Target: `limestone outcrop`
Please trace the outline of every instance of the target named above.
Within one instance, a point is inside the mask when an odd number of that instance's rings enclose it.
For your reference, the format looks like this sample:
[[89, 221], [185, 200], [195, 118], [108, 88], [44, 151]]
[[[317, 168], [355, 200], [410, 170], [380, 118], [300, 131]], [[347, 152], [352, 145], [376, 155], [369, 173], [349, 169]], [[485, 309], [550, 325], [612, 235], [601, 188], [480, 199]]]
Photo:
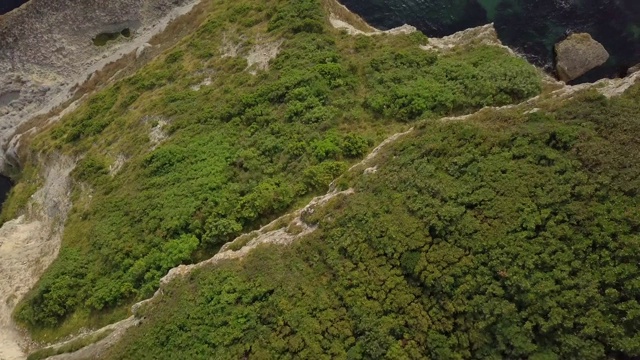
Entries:
[[[69, 100], [73, 94], [74, 86], [83, 83], [87, 78], [110, 62], [115, 61], [130, 53], [135, 54], [154, 35], [163, 30], [171, 20], [189, 11], [200, 0], [115, 0], [111, 1], [89, 0], [31, 0], [23, 6], [0, 17], [0, 148], [5, 148], [19, 125], [36, 115], [46, 113]], [[101, 34], [119, 33], [124, 30], [131, 35], [110, 41], [103, 46], [97, 46], [92, 40]], [[0, 171], [4, 170], [5, 152], [0, 150]]]
[[556, 59], [556, 69], [560, 80], [567, 82], [576, 79], [591, 70], [605, 63], [609, 58], [609, 54], [602, 44], [593, 39], [589, 33], [575, 33], [555, 45]]
[[631, 75], [635, 73], [640, 71], [640, 63], [629, 68], [627, 72], [627, 75]]
[[75, 167], [75, 159], [53, 153], [47, 159], [43, 157], [43, 185], [30, 199], [25, 209], [25, 213], [16, 219], [3, 223], [0, 230], [0, 360], [21, 360], [25, 358], [24, 348], [26, 341], [14, 325], [11, 315], [17, 303], [34, 285], [46, 269], [57, 256], [61, 243], [64, 226], [71, 207], [71, 182], [70, 173]]

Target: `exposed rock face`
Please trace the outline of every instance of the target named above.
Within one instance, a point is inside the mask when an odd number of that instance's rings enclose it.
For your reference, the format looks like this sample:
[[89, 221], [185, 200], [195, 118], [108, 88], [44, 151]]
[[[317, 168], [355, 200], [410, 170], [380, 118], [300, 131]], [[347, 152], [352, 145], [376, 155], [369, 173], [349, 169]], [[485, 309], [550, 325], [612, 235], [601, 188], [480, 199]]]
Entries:
[[[84, 82], [92, 73], [103, 68], [106, 64], [130, 53], [143, 52], [151, 36], [161, 31], [171, 19], [186, 13], [198, 0], [32, 0], [21, 7], [0, 17], [0, 147], [6, 147], [17, 126], [35, 115], [46, 112], [68, 100], [72, 96], [74, 85]], [[127, 28], [132, 36], [109, 42], [104, 46], [96, 46], [92, 39], [100, 34], [121, 32]], [[0, 150], [0, 172], [5, 161], [5, 153]]]
[[26, 213], [18, 218], [4, 223], [0, 230], [0, 360], [21, 360], [27, 357], [23, 352], [24, 340], [14, 327], [11, 315], [16, 304], [36, 282], [45, 270], [57, 256], [67, 215], [71, 208], [70, 191], [71, 187], [70, 172], [75, 168], [75, 160], [61, 155], [55, 155], [49, 160], [42, 159], [45, 168], [43, 185], [31, 198], [26, 208]]
[[427, 51], [432, 50], [446, 52], [454, 51], [457, 49], [471, 47], [480, 45], [495, 46], [506, 48], [510, 53], [514, 54], [511, 49], [503, 45], [499, 38], [493, 23], [490, 23], [482, 26], [471, 28], [440, 38], [429, 38], [427, 45], [421, 46], [422, 49]]
[[640, 64], [636, 64], [628, 69], [627, 74], [627, 75], [631, 75], [639, 71], [640, 71]]
[[576, 33], [571, 35], [563, 41], [555, 45], [556, 59], [556, 67], [560, 80], [567, 82], [573, 80], [581, 76], [587, 72], [605, 63], [609, 58], [609, 54], [603, 46], [586, 33]]

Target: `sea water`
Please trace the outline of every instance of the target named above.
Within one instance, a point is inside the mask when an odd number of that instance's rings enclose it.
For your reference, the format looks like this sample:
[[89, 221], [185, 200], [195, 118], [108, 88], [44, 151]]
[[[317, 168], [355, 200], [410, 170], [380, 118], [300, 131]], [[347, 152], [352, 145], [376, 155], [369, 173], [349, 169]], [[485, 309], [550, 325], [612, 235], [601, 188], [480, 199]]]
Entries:
[[28, 1], [29, 0], [0, 0], [0, 15], [4, 14], [16, 8], [17, 8]]

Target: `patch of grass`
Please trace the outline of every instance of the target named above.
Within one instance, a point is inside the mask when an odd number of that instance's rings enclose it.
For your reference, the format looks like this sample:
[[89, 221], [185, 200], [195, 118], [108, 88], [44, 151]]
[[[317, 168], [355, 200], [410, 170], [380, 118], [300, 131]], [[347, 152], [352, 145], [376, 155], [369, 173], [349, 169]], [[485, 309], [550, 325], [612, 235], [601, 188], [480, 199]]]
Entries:
[[50, 357], [62, 354], [75, 352], [87, 346], [98, 342], [110, 335], [114, 330], [106, 330], [77, 339], [58, 347], [51, 347], [40, 349], [28, 355], [27, 360], [41, 360]]
[[294, 235], [298, 235], [304, 231], [305, 230], [303, 226], [300, 225], [295, 223], [292, 223], [288, 225], [287, 230], [286, 228], [287, 233]]
[[252, 233], [242, 235], [237, 239], [232, 242], [229, 247], [229, 250], [236, 251], [240, 250], [252, 240], [256, 238], [259, 235], [256, 233], [250, 232]]
[[32, 328], [30, 334], [33, 340], [42, 343], [51, 343], [63, 340], [63, 339], [77, 335], [81, 330], [88, 329], [99, 329], [110, 324], [113, 324], [130, 316], [130, 312], [128, 307], [121, 307], [116, 309], [111, 309], [108, 311], [87, 311], [87, 309], [77, 309], [74, 313], [69, 315], [65, 321], [57, 327], [44, 327]]

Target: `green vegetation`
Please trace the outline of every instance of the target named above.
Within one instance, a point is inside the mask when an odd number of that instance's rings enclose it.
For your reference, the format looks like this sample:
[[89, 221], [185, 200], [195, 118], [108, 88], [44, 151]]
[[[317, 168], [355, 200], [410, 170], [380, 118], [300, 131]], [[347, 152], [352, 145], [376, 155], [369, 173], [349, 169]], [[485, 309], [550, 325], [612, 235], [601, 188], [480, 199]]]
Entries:
[[[211, 0], [209, 17], [190, 37], [133, 76], [106, 88], [33, 142], [33, 152], [57, 152], [82, 157], [74, 171], [73, 208], [66, 225], [59, 257], [16, 310], [16, 319], [30, 328], [37, 339], [52, 340], [84, 326], [113, 320], [113, 315], [123, 316], [129, 305], [152, 294], [169, 268], [213, 255], [219, 247], [240, 234], [264, 224], [327, 189], [329, 183], [370, 150], [373, 145], [411, 120], [470, 112], [481, 107], [517, 102], [539, 93], [541, 86], [536, 71], [523, 60], [510, 56], [505, 50], [483, 46], [441, 56], [417, 49], [428, 40], [422, 34], [354, 38], [329, 27], [319, 0], [277, 0], [263, 1]], [[254, 46], [281, 42], [279, 55], [270, 62], [270, 69], [250, 74], [246, 57]], [[117, 174], [109, 170], [119, 156], [128, 159]], [[160, 143], [151, 141], [150, 132], [168, 137]], [[11, 199], [26, 198], [18, 186]], [[209, 78], [211, 84], [191, 88]]]
[[74, 352], [87, 346], [95, 343], [105, 338], [113, 332], [113, 330], [106, 330], [83, 337], [69, 342], [56, 348], [50, 347], [39, 350], [32, 353], [27, 357], [27, 360], [40, 360], [57, 355]]
[[42, 184], [41, 183], [37, 176], [38, 169], [34, 164], [29, 164], [24, 167], [19, 175], [13, 178], [16, 182], [10, 193], [8, 198], [2, 206], [2, 212], [0, 215], [0, 224], [4, 224], [5, 222], [18, 217], [24, 209], [30, 198]]
[[108, 359], [515, 359], [627, 359], [640, 357], [640, 219], [638, 190], [640, 186], [640, 84], [621, 97], [609, 100], [591, 91], [565, 105], [524, 115], [519, 111], [490, 111], [463, 122], [428, 121], [386, 150], [378, 160], [378, 172], [351, 179], [356, 194], [334, 200], [305, 220], [320, 225], [315, 233], [289, 247], [266, 246], [252, 252], [242, 261], [230, 261], [194, 272], [164, 288], [164, 294], [141, 311], [146, 320], [110, 352]]
[[518, 66], [521, 61], [515, 57], [496, 63], [495, 59], [502, 53], [503, 49], [488, 47], [481, 50], [463, 54], [446, 62], [439, 62], [436, 53], [426, 55], [423, 50], [412, 48], [405, 52], [390, 52], [371, 61], [368, 75], [369, 85], [374, 91], [366, 100], [366, 105], [378, 114], [401, 120], [411, 120], [431, 114], [439, 115], [493, 105], [504, 105], [526, 98], [539, 91], [539, 84], [529, 81], [535, 74], [535, 70], [531, 68], [524, 69]]

